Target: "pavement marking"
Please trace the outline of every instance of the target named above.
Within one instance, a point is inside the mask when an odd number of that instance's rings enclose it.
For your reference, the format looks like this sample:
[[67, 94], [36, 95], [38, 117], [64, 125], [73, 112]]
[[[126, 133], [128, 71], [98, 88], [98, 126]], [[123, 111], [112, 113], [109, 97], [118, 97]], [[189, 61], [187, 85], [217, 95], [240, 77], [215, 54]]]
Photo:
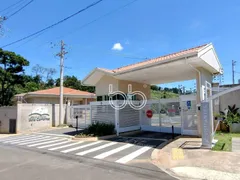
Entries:
[[24, 138], [24, 139], [9, 141], [5, 143], [9, 143], [12, 144], [20, 142], [28, 141], [41, 138], [43, 137], [32, 137], [30, 138]]
[[23, 139], [27, 137], [29, 137], [27, 138], [33, 137], [37, 135], [25, 135], [21, 136], [13, 136], [0, 139], [0, 142], [7, 141], [16, 140]]
[[50, 136], [48, 135], [52, 136], [65, 137], [65, 138], [68, 137], [73, 137], [70, 135], [57, 134], [51, 133], [35, 133], [41, 135], [45, 135]]
[[60, 152], [65, 153], [66, 153], [81, 149], [87, 147], [92, 146], [97, 144], [102, 143], [102, 141], [98, 141], [93, 143], [92, 143], [80, 146], [70, 149], [68, 149]]
[[105, 144], [101, 146], [96, 147], [82, 152], [76, 153], [76, 155], [81, 155], [79, 156], [85, 155], [89, 153], [97, 151], [105, 148], [113, 145], [117, 144], [117, 142], [112, 142]]
[[124, 164], [132, 160], [142, 154], [152, 148], [150, 147], [143, 147], [139, 149], [138, 150], [131, 153], [121, 158], [116, 161], [115, 162], [119, 163]]
[[48, 138], [36, 139], [30, 141], [26, 141], [18, 143], [18, 145], [25, 145], [37, 143], [45, 141], [57, 139], [58, 138], [56, 138], [46, 137]]
[[47, 149], [51, 151], [60, 149], [73, 146], [79, 144], [83, 143], [85, 141], [78, 141], [80, 142], [72, 143], [67, 145], [56, 147], [49, 149]]
[[66, 139], [58, 139], [56, 140], [48, 141], [35, 144], [31, 144], [27, 146], [29, 147], [33, 147], [46, 144], [57, 142], [65, 140]]
[[125, 145], [124, 145], [115, 149], [111, 150], [107, 152], [105, 152], [94, 157], [94, 158], [99, 159], [103, 159], [111, 155], [119, 152], [123, 150], [133, 146], [133, 144], [127, 144]]
[[178, 148], [172, 148], [172, 154], [171, 152], [172, 156], [172, 159], [175, 160], [179, 160], [184, 159], [184, 154], [182, 149]]
[[24, 143], [33, 142], [45, 139], [49, 139], [51, 137], [38, 137], [36, 138], [29, 139], [18, 141], [10, 142], [10, 144], [19, 144]]
[[140, 137], [130, 137], [132, 136], [129, 137], [119, 136], [124, 139], [130, 139], [128, 138], [133, 139], [147, 140], [151, 140], [164, 141], [165, 142], [169, 140], [158, 138], [154, 138]]
[[29, 137], [25, 138], [27, 137], [23, 137], [15, 139], [10, 139], [9, 141], [9, 139], [3, 142], [4, 143], [8, 143], [12, 142], [19, 141], [26, 139], [31, 139], [39, 137], [37, 136], [33, 136]]
[[50, 147], [64, 144], [69, 143], [69, 141], [67, 140], [65, 141], [53, 144], [42, 146], [38, 147], [39, 149], [46, 148]]

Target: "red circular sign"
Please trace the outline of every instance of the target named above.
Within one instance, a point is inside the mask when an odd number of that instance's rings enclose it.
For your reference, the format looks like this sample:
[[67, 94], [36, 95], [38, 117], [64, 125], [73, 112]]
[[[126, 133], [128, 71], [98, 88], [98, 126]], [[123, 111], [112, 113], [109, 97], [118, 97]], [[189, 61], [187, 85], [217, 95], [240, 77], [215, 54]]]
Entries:
[[152, 110], [148, 110], [146, 111], [146, 115], [148, 118], [152, 118], [153, 114]]

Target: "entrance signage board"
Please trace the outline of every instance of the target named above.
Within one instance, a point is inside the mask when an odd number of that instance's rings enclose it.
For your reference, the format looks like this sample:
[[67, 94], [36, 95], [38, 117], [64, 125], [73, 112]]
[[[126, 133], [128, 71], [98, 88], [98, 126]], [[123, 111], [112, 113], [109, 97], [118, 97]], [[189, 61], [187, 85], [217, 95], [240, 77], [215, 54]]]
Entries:
[[209, 102], [202, 102], [201, 105], [201, 112], [202, 128], [202, 147], [207, 148], [211, 148], [212, 144], [212, 134], [211, 134], [212, 132], [210, 116], [210, 109]]
[[29, 114], [28, 118], [29, 122], [40, 121], [50, 121], [50, 114], [48, 113], [48, 109], [46, 108], [38, 108], [34, 110], [33, 109], [32, 113]]

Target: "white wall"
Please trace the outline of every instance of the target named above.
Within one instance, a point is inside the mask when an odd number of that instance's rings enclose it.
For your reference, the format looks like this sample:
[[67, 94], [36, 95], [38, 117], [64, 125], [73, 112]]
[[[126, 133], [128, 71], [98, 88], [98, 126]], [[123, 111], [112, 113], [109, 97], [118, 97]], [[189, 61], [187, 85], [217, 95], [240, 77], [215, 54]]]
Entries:
[[[59, 104], [27, 104], [23, 103], [25, 104], [18, 104], [17, 107], [17, 132], [35, 131], [38, 130], [45, 129], [49, 128], [53, 126], [57, 126], [61, 124], [67, 123], [67, 119], [69, 119], [70, 113], [68, 110], [70, 108], [66, 108], [69, 106], [64, 105], [64, 117], [65, 117], [63, 122], [59, 122]], [[34, 112], [38, 112], [41, 114], [33, 114], [31, 113], [36, 113]], [[46, 115], [44, 117], [43, 113], [44, 114]]]
[[[18, 112], [17, 127], [17, 132], [34, 131], [41, 129], [48, 128], [50, 128], [52, 125], [52, 105], [46, 104], [18, 104], [17, 108]], [[44, 114], [49, 114], [45, 116], [47, 117], [38, 121], [37, 118], [41, 117], [41, 115], [31, 115], [31, 114], [40, 110], [41, 109], [45, 111]], [[30, 118], [34, 116], [36, 119], [34, 120], [30, 120], [32, 119]]]
[[0, 118], [1, 124], [0, 129], [0, 133], [9, 133], [9, 120], [12, 119], [17, 119], [17, 107], [15, 106], [11, 106], [7, 107], [0, 107]]
[[235, 91], [231, 92], [219, 97], [219, 107], [220, 111], [224, 111], [225, 108], [228, 108], [228, 105], [233, 106], [235, 104], [237, 108], [240, 108], [240, 90]]
[[105, 95], [109, 94], [109, 84], [112, 84], [113, 86], [113, 91], [117, 91], [118, 89], [118, 80], [110, 76], [106, 76], [106, 75], [104, 76], [100, 79], [96, 85], [96, 95], [98, 96]]

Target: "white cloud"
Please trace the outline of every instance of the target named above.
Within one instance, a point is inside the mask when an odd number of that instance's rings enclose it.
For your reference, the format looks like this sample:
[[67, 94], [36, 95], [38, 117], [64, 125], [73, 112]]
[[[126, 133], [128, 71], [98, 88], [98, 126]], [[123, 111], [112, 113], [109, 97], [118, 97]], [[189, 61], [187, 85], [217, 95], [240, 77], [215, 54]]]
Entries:
[[115, 43], [112, 48], [112, 50], [121, 51], [123, 50], [123, 46], [119, 43]]

